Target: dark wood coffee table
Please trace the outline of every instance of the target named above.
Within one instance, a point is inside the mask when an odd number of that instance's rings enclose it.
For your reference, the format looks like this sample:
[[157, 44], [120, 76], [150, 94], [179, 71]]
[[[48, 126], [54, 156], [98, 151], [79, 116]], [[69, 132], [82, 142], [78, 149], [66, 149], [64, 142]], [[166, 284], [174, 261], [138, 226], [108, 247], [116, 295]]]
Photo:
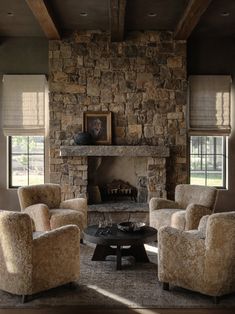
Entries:
[[[92, 259], [94, 261], [104, 261], [108, 255], [116, 255], [116, 269], [119, 270], [121, 269], [121, 262], [122, 256], [131, 256], [135, 257], [136, 262], [141, 262], [145, 263], [150, 261], [149, 260], [145, 250], [144, 243], [149, 243], [149, 242], [157, 240], [157, 230], [151, 227], [147, 226], [143, 227], [140, 231], [132, 232], [128, 232], [120, 231], [117, 227], [117, 225], [113, 225], [109, 228], [109, 232], [102, 232], [102, 228], [98, 228], [98, 225], [92, 225], [87, 227], [84, 231], [84, 240], [96, 244], [96, 247]], [[128, 248], [123, 248], [123, 246], [131, 246]], [[115, 246], [116, 248], [110, 247]], [[108, 230], [108, 228], [105, 229]]]

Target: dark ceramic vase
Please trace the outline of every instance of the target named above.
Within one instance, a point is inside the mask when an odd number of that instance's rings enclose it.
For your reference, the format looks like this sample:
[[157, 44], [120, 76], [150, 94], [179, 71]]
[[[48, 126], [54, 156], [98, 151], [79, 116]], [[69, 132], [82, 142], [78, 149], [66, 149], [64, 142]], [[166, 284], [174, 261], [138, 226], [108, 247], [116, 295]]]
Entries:
[[91, 145], [92, 143], [92, 137], [90, 133], [86, 132], [83, 132], [79, 133], [74, 136], [74, 140], [77, 145]]

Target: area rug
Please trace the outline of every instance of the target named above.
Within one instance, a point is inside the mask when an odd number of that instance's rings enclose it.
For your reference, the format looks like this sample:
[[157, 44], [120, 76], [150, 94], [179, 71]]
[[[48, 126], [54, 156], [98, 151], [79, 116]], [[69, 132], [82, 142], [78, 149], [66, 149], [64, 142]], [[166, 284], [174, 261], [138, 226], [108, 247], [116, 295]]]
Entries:
[[95, 247], [86, 244], [81, 246], [81, 276], [74, 290], [66, 286], [53, 289], [36, 295], [31, 298], [29, 302], [21, 305], [21, 298], [2, 291], [0, 291], [0, 308], [33, 308], [57, 306], [78, 306], [82, 308], [108, 308], [112, 309], [119, 308], [231, 308], [235, 307], [235, 294], [222, 297], [218, 305], [213, 304], [212, 298], [204, 295], [176, 287], [171, 287], [170, 291], [164, 291], [157, 279], [157, 249], [154, 244], [146, 246], [147, 251], [150, 259], [150, 263], [136, 263], [132, 257], [123, 259], [123, 266], [122, 270], [117, 271], [114, 256], [103, 262], [98, 262], [90, 261]]

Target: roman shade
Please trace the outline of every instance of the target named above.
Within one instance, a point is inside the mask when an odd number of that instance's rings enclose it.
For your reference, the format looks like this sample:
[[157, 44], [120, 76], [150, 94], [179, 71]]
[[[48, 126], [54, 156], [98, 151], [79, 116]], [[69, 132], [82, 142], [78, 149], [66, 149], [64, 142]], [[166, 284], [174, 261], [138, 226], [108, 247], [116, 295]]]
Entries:
[[28, 136], [33, 135], [45, 135], [45, 108], [47, 100], [47, 83], [45, 75], [4, 75], [3, 79], [2, 118], [3, 131], [5, 136], [24, 135]]
[[197, 75], [189, 77], [189, 135], [229, 135], [231, 130], [230, 121], [230, 100], [231, 80], [231, 76], [225, 75]]

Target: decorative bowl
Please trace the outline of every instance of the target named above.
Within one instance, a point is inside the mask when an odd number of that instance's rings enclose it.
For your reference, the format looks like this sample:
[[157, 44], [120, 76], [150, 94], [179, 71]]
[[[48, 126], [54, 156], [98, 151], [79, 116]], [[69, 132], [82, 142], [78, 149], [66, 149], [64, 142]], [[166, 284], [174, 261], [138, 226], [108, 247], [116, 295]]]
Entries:
[[91, 145], [92, 143], [92, 137], [90, 133], [86, 132], [83, 132], [79, 133], [74, 136], [74, 140], [77, 145]]
[[125, 232], [133, 232], [140, 231], [146, 224], [142, 222], [133, 222], [127, 221], [129, 222], [122, 222], [118, 224], [117, 225], [118, 229]]

